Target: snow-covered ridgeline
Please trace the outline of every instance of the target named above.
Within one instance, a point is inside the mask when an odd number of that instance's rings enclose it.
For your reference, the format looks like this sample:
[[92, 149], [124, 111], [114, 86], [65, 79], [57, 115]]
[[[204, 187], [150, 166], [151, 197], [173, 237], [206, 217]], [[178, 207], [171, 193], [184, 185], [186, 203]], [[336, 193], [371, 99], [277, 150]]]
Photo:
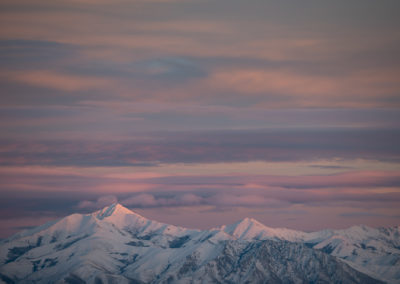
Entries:
[[[91, 283], [97, 281], [122, 283], [132, 281], [152, 282], [161, 283], [170, 279], [186, 281], [200, 279], [207, 281], [256, 281], [268, 277], [282, 279], [287, 273], [288, 265], [294, 269], [293, 278], [313, 281], [319, 277], [332, 277], [330, 267], [335, 267], [344, 273], [338, 281], [350, 280], [347, 277], [365, 282], [372, 281], [364, 272], [375, 278], [394, 283], [400, 283], [400, 246], [399, 227], [377, 229], [364, 226], [356, 226], [343, 230], [327, 230], [309, 233], [287, 229], [270, 228], [253, 219], [246, 218], [234, 224], [208, 230], [193, 230], [149, 220], [119, 204], [114, 204], [91, 214], [73, 214], [62, 219], [18, 234], [0, 243], [0, 277], [5, 283], [38, 281], [48, 283], [72, 283], [81, 280]], [[303, 269], [320, 269], [320, 275], [301, 275]], [[286, 256], [278, 252], [294, 254], [295, 263], [285, 263]], [[296, 267], [298, 260], [304, 265], [301, 269]], [[268, 259], [275, 259], [276, 265], [269, 264]], [[276, 259], [282, 257], [282, 264]], [[327, 264], [319, 267], [320, 262]], [[345, 263], [357, 270], [352, 270]]]

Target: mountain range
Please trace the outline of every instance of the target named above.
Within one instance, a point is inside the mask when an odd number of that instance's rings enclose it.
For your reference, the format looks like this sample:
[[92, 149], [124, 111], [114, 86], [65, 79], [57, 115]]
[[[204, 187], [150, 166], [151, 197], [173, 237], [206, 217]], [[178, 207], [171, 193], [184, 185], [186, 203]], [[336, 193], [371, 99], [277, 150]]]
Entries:
[[281, 228], [270, 228], [251, 218], [246, 218], [236, 223], [207, 230], [188, 229], [147, 219], [119, 204], [113, 204], [91, 214], [73, 214], [66, 217], [17, 234], [0, 242], [0, 283], [186, 283], [400, 283], [400, 227], [374, 228], [363, 226], [355, 226], [342, 230], [325, 230], [311, 233]]

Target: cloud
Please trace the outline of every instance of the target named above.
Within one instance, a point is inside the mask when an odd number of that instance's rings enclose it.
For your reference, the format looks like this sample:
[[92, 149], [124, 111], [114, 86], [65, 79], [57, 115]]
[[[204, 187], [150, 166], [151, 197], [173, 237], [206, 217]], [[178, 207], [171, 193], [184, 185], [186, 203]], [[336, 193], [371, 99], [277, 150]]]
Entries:
[[139, 195], [125, 199], [126, 200], [121, 201], [121, 203], [128, 206], [141, 207], [152, 207], [157, 205], [157, 202], [153, 195], [149, 194], [139, 194]]
[[[163, 140], [169, 139], [167, 133], [155, 133], [159, 131], [182, 131], [175, 136], [181, 137], [183, 143], [186, 139], [185, 136], [195, 135], [200, 139], [205, 140], [197, 136], [203, 133], [213, 139], [218, 133], [211, 130], [223, 130], [230, 135], [234, 133], [253, 136], [257, 133], [268, 132], [271, 140], [274, 132], [285, 137], [296, 129], [300, 136], [324, 131], [332, 133], [342, 131], [343, 135], [348, 135], [345, 130], [353, 129], [357, 131], [371, 132], [379, 128], [386, 129], [386, 133], [376, 135], [389, 135], [389, 130], [394, 129], [394, 135], [392, 139], [396, 139], [396, 129], [400, 120], [400, 113], [394, 109], [380, 109], [360, 110], [344, 109], [283, 110], [255, 109], [251, 107], [235, 107], [181, 103], [162, 103], [158, 102], [136, 103], [129, 101], [83, 101], [76, 104], [80, 97], [76, 94], [65, 96], [57, 91], [48, 89], [34, 90], [27, 86], [26, 95], [31, 105], [12, 106], [6, 103], [0, 109], [0, 136], [9, 139], [28, 141], [33, 140], [77, 140], [118, 141], [139, 140], [144, 136], [151, 140], [161, 136]], [[14, 93], [5, 91], [6, 101], [25, 101]], [[67, 100], [64, 105], [48, 105], [52, 100]], [[248, 128], [261, 130], [243, 131]], [[350, 146], [357, 141], [346, 142]], [[96, 91], [94, 96], [100, 95]], [[36, 97], [36, 92], [41, 94]], [[149, 141], [149, 145], [155, 142]]]
[[357, 218], [370, 217], [391, 217], [383, 214], [382, 214], [370, 212], [358, 211], [360, 212], [349, 212], [341, 213], [340, 216], [345, 217]]
[[106, 87], [110, 87], [112, 81], [107, 78], [103, 78], [87, 76], [79, 76], [75, 75], [67, 74], [46, 70], [38, 70], [36, 71], [16, 72], [12, 73], [2, 74], [3, 78], [5, 76], [10, 80], [26, 84], [53, 89], [69, 92], [73, 92], [77, 91], [101, 89]]
[[[211, 188], [200, 190], [200, 189], [177, 191], [170, 190], [166, 191], [161, 189], [157, 192], [139, 193], [130, 196], [125, 194], [119, 198], [119, 202], [127, 207], [140, 209], [149, 208], [169, 208], [193, 206], [211, 206], [216, 209], [231, 208], [285, 208], [295, 205], [302, 205], [308, 207], [334, 207], [339, 205], [362, 209], [369, 208], [397, 208], [400, 201], [400, 194], [396, 192], [378, 192], [374, 189], [370, 190], [351, 188], [346, 187], [338, 189], [337, 188], [300, 190], [287, 188], [282, 188], [266, 187], [258, 189], [242, 188], [238, 187], [234, 188], [227, 188], [215, 189]], [[96, 201], [81, 201], [77, 207], [82, 209], [91, 208], [98, 209], [116, 201], [115, 196], [106, 196], [100, 198]]]
[[346, 170], [351, 169], [353, 168], [348, 166], [332, 165], [310, 165], [309, 167], [315, 168], [326, 169], [341, 169]]
[[362, 128], [340, 129], [331, 129], [233, 130], [227, 131], [194, 131], [147, 133], [137, 133], [135, 139], [126, 139], [114, 141], [100, 140], [94, 141], [71, 139], [62, 141], [58, 140], [14, 141], [0, 141], [0, 148], [9, 149], [0, 153], [0, 165], [40, 165], [73, 166], [155, 166], [161, 163], [173, 164], [178, 163], [209, 163], [232, 162], [265, 161], [273, 162], [286, 161], [312, 161], [324, 159], [365, 159], [397, 162], [400, 158], [400, 152], [397, 146], [400, 142], [400, 133], [398, 129], [366, 129]]
[[198, 66], [192, 61], [185, 58], [179, 57], [166, 57], [168, 58], [163, 58], [148, 60], [142, 62], [138, 62], [136, 67], [137, 71], [145, 74], [153, 77], [157, 80], [164, 80], [172, 82], [177, 82], [181, 83], [184, 81], [194, 78], [201, 78], [206, 77], [207, 73]]
[[169, 197], [155, 197], [154, 195], [145, 193], [146, 194], [141, 194], [137, 195], [121, 200], [121, 203], [125, 205], [137, 208], [156, 207], [165, 207], [163, 206], [170, 207], [183, 206], [200, 205], [206, 202], [203, 197], [190, 193], [183, 193], [185, 194]]
[[[261, 215], [277, 216], [275, 210], [293, 212], [304, 210], [309, 212], [302, 217], [314, 220], [332, 214], [345, 218], [350, 216], [340, 216], [343, 212], [372, 210], [392, 217], [398, 210], [400, 201], [399, 184], [399, 173], [394, 171], [385, 171], [343, 172], [332, 175], [256, 175], [237, 172], [228, 174], [219, 172], [212, 168], [205, 174], [188, 174], [167, 166], [161, 173], [141, 171], [128, 167], [115, 168], [91, 167], [32, 167], [0, 167], [0, 178], [2, 182], [0, 186], [1, 197], [0, 204], [0, 221], [29, 216], [48, 216], [53, 219], [77, 212], [87, 213], [92, 212], [117, 201], [141, 214], [147, 211], [149, 217], [162, 221], [164, 212], [177, 215], [185, 215], [186, 210], [197, 211], [199, 220], [191, 223], [195, 227], [200, 223], [205, 224], [204, 214], [234, 214], [238, 219], [258, 211]], [[356, 220], [368, 221], [371, 216], [361, 216]], [[381, 221], [390, 220], [384, 216], [374, 216]], [[285, 224], [277, 222], [275, 226], [282, 226]], [[321, 228], [326, 224], [319, 220]], [[20, 224], [25, 227], [30, 224]], [[4, 230], [10, 232], [15, 229]]]
[[[166, 1], [120, 1], [112, 6], [103, 1], [78, 0], [74, 1], [39, 1], [34, 7], [8, 2], [3, 3], [1, 37], [5, 42], [7, 67], [15, 63], [27, 73], [21, 77], [22, 81], [33, 86], [50, 88], [65, 92], [93, 89], [100, 91], [107, 80], [113, 81], [112, 92], [103, 92], [103, 96], [109, 100], [119, 97], [145, 100], [168, 101], [172, 98], [181, 100], [230, 105], [244, 103], [272, 108], [337, 107], [392, 107], [399, 104], [397, 97], [399, 68], [398, 40], [387, 16], [383, 18], [383, 10], [390, 14], [390, 5], [366, 9], [358, 19], [368, 25], [371, 20], [365, 13], [382, 9], [378, 30], [370, 29], [368, 33], [363, 33], [352, 25], [345, 27], [335, 19], [323, 26], [317, 25], [319, 13], [307, 12], [300, 22], [282, 24], [282, 18], [290, 22], [300, 16], [298, 6], [267, 5], [256, 3], [247, 6], [237, 3], [214, 3], [219, 9], [198, 1], [189, 1], [183, 5]], [[269, 7], [274, 7], [286, 17], [276, 17]], [[29, 73], [39, 68], [40, 61], [44, 62], [42, 73]], [[83, 70], [90, 71], [81, 82], [78, 77]], [[316, 10], [326, 13], [326, 8], [316, 4]], [[310, 21], [319, 28], [309, 30]], [[338, 30], [345, 29], [347, 33], [331, 33]], [[127, 77], [115, 82], [115, 77]], [[87, 92], [81, 96], [92, 97]], [[22, 66], [21, 57], [27, 65]], [[107, 76], [99, 76], [103, 71]], [[231, 7], [237, 7], [240, 13]]]
[[[217, 71], [209, 77], [209, 83], [216, 88], [229, 90], [233, 92], [238, 92], [250, 96], [259, 96], [264, 104], [273, 105], [311, 107], [320, 107], [324, 104], [329, 104], [330, 107], [344, 107], [348, 106], [367, 107], [376, 106], [380, 101], [379, 96], [383, 96], [395, 98], [400, 86], [395, 80], [395, 74], [391, 72], [385, 74], [381, 71], [361, 71], [357, 73], [340, 76], [308, 74], [301, 74], [297, 72], [282, 70], [248, 69], [232, 69]], [[363, 102], [360, 102], [360, 98], [363, 98]], [[267, 99], [263, 99], [264, 95]]]
[[14, 39], [10, 40], [0, 40], [0, 58], [2, 62], [3, 70], [21, 70], [34, 70], [46, 68], [53, 68], [60, 65], [68, 65], [68, 61], [72, 60], [79, 55], [79, 47], [77, 46], [52, 41], [24, 39]]
[[[211, 166], [207, 165], [195, 167], [192, 170], [184, 167], [171, 167], [167, 165], [153, 168], [107, 167], [0, 167], [0, 178], [2, 182], [0, 188], [3, 198], [7, 200], [17, 194], [34, 199], [46, 196], [57, 198], [64, 194], [68, 193], [72, 203], [88, 195], [92, 200], [104, 195], [114, 195], [122, 202], [141, 207], [141, 201], [137, 201], [136, 197], [142, 194], [144, 204], [163, 205], [214, 204], [218, 201], [207, 199], [213, 196], [223, 204], [223, 195], [219, 197], [215, 194], [232, 194], [232, 204], [240, 199], [243, 203], [250, 196], [265, 196], [254, 201], [267, 203], [271, 200], [282, 200], [286, 202], [303, 203], [313, 202], [336, 201], [340, 200], [347, 201], [353, 200], [370, 204], [375, 201], [382, 204], [398, 201], [396, 190], [400, 185], [399, 171], [352, 171], [327, 174], [323, 171], [320, 175], [314, 174], [300, 175], [296, 168], [290, 173], [283, 172], [275, 175], [259, 174], [254, 174], [252, 168], [262, 166], [261, 173], [268, 170], [273, 164], [238, 165], [232, 164], [230, 169], [225, 169], [225, 164]], [[202, 173], [197, 172], [201, 169]]]
[[284, 201], [280, 201], [261, 194], [247, 193], [249, 194], [233, 194], [225, 192], [226, 193], [217, 194], [213, 196], [208, 198], [208, 203], [215, 206], [220, 207], [220, 206], [225, 207], [270, 207], [268, 208], [275, 207], [284, 207], [288, 205], [288, 203]]
[[31, 214], [36, 212], [29, 211], [31, 212], [23, 212], [27, 214], [27, 215], [19, 217], [13, 216], [8, 219], [0, 219], [0, 227], [2, 228], [0, 231], [0, 238], [7, 238], [12, 235], [23, 230], [30, 229], [30, 228], [42, 225], [47, 222], [54, 221], [55, 218], [60, 217], [56, 215], [49, 216], [38, 214]]
[[118, 200], [116, 196], [112, 195], [104, 195], [106, 196], [101, 196], [95, 201], [80, 201], [77, 207], [80, 209], [89, 209], [93, 210], [94, 209], [100, 209], [112, 204], [118, 202]]

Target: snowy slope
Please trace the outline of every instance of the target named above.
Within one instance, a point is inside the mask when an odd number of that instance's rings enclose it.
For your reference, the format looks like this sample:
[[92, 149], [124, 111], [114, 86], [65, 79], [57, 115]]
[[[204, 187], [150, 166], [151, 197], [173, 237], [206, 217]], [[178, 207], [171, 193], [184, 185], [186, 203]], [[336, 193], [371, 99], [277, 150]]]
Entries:
[[[149, 220], [129, 210], [118, 204], [115, 204], [88, 215], [75, 214], [37, 228], [20, 233], [1, 243], [0, 248], [0, 270], [3, 280], [14, 281], [22, 283], [55, 283], [61, 279], [60, 283], [77, 281], [81, 278], [90, 283], [98, 279], [102, 279], [109, 283], [108, 277], [112, 277], [118, 283], [123, 283], [132, 279], [148, 282], [152, 280], [166, 268], [169, 262], [179, 261], [201, 245], [204, 252], [210, 252], [206, 257], [212, 256], [214, 252], [213, 246], [221, 240], [233, 239], [228, 235], [219, 231], [206, 231], [190, 230]], [[190, 246], [183, 246], [190, 241]]]
[[[379, 230], [370, 228], [366, 231], [351, 228], [347, 231], [327, 231], [320, 233], [307, 233], [284, 229], [271, 229], [252, 219], [245, 219], [235, 224], [211, 230], [191, 230], [150, 220], [143, 217], [118, 204], [114, 204], [91, 214], [74, 214], [36, 228], [22, 232], [0, 243], [0, 282], [9, 283], [170, 283], [239, 283], [248, 282], [252, 283], [309, 282], [364, 283], [379, 283], [379, 281], [349, 266], [346, 262], [360, 270], [364, 267], [357, 257], [346, 257], [351, 248], [347, 247], [348, 243], [354, 246], [359, 245], [357, 254], [372, 256], [367, 265], [383, 267], [382, 261], [386, 260], [386, 278], [395, 283], [398, 262], [395, 257], [397, 252], [390, 244], [397, 245], [399, 240], [398, 229], [383, 229]], [[386, 259], [387, 254], [392, 249], [394, 259]], [[347, 241], [337, 242], [338, 235], [342, 236]], [[377, 248], [373, 254], [369, 252], [373, 244]], [[382, 243], [381, 234], [387, 237]], [[342, 261], [334, 255], [346, 260]], [[327, 246], [334, 250], [328, 251]]]
[[362, 225], [342, 230], [325, 230], [317, 232], [308, 233], [282, 228], [270, 228], [253, 219], [246, 218], [236, 223], [231, 225], [221, 227], [220, 229], [236, 238], [244, 240], [286, 240], [286, 241], [303, 243], [310, 247], [317, 249], [344, 260], [354, 268], [370, 275], [392, 283], [400, 283], [400, 227], [382, 228], [373, 228]]
[[309, 235], [305, 241], [315, 249], [319, 249], [334, 256], [339, 257], [345, 260], [356, 269], [363, 271], [371, 275], [393, 283], [400, 283], [400, 232], [399, 227], [383, 228], [372, 228], [365, 226], [354, 226], [344, 230], [334, 230], [329, 237], [322, 238], [321, 236]]
[[246, 218], [234, 224], [221, 226], [219, 229], [228, 234], [238, 239], [245, 240], [253, 239], [258, 240], [264, 240], [268, 239], [275, 240], [285, 240], [293, 242], [302, 242], [307, 235], [306, 233], [298, 231], [282, 228], [277, 229], [268, 227], [264, 225], [256, 220], [251, 218]]

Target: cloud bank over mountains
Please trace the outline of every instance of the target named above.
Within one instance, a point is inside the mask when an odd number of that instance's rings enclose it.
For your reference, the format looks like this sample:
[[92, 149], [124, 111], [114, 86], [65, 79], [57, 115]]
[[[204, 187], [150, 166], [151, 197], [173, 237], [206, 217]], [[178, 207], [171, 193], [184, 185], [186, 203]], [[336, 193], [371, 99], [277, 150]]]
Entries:
[[399, 206], [400, 83], [398, 79], [400, 72], [399, 2], [394, 0], [322, 3], [312, 0], [300, 3], [225, 0], [212, 2], [186, 0], [122, 1], [48, 1], [6, 0], [0, 2], [0, 84], [1, 88], [0, 105], [0, 230], [5, 237], [21, 228], [35, 225], [75, 211], [84, 212], [118, 201], [155, 219], [178, 225], [188, 225], [190, 220], [199, 220], [194, 226], [204, 228], [230, 222], [245, 216], [253, 216], [267, 224], [309, 230], [323, 228], [328, 221], [337, 229], [361, 223], [373, 226], [398, 224]]

